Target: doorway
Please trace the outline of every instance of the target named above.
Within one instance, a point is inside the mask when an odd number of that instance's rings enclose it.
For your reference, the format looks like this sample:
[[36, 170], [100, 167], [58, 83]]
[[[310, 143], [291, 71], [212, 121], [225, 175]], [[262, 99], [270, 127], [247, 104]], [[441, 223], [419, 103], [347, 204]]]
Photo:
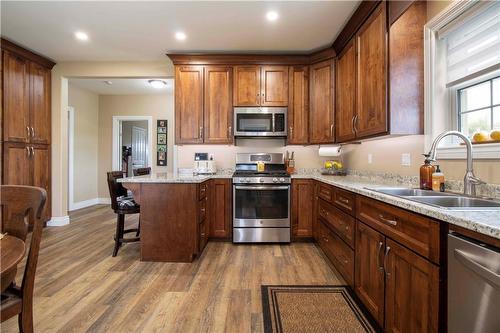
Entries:
[[152, 166], [152, 116], [113, 116], [113, 170], [121, 170], [128, 176], [133, 176], [133, 169]]

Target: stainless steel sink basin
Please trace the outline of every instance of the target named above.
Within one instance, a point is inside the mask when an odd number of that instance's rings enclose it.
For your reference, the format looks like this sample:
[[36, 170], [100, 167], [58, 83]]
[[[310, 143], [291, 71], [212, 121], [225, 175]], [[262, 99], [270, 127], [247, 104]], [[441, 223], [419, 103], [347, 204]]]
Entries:
[[472, 210], [481, 211], [500, 210], [500, 202], [487, 199], [468, 197], [453, 193], [447, 193], [416, 189], [406, 188], [366, 188], [370, 190], [410, 200], [440, 208], [450, 210], [463, 210], [467, 211]]
[[423, 203], [443, 208], [457, 210], [500, 210], [500, 203], [495, 201], [476, 198], [465, 197], [457, 196], [437, 196], [433, 197], [413, 197], [409, 199]]

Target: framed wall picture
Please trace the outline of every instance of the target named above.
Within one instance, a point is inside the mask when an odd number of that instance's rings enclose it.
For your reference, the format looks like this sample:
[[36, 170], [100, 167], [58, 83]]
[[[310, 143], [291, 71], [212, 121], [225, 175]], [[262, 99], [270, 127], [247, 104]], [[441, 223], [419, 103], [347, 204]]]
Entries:
[[157, 166], [167, 166], [167, 149], [168, 121], [166, 120], [157, 120]]

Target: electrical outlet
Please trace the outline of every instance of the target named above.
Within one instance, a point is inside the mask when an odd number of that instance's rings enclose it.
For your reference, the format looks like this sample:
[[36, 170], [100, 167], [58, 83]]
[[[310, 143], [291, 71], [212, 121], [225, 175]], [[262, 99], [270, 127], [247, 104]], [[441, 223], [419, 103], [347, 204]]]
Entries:
[[404, 166], [411, 166], [411, 157], [410, 153], [402, 153], [401, 158], [401, 165]]
[[371, 153], [369, 154], [368, 155], [368, 164], [372, 164], [373, 160], [373, 157]]

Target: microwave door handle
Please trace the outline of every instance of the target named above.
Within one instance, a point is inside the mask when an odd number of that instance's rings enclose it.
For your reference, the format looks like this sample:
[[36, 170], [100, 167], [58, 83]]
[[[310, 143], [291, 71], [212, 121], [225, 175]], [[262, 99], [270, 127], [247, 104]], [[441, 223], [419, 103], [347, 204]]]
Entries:
[[238, 190], [288, 190], [289, 188], [289, 186], [235, 186], [235, 189]]
[[274, 134], [275, 130], [275, 113], [272, 113], [272, 122], [271, 126], [272, 125], [271, 127], [273, 128], [271, 130]]

